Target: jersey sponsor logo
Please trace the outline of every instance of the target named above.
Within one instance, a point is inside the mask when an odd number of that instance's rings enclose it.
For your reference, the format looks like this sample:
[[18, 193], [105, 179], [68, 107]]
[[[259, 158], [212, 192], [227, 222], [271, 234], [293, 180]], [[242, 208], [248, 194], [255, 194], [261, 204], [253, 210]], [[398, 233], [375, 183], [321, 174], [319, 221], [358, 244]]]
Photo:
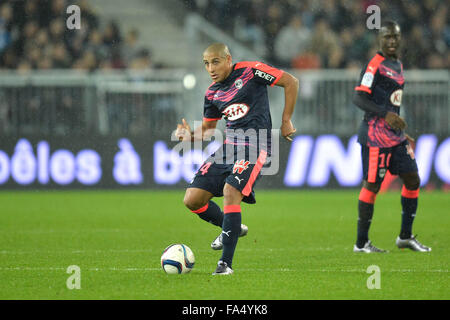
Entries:
[[237, 173], [240, 174], [247, 169], [250, 163], [250, 161], [247, 161], [243, 159], [236, 161], [233, 167], [233, 174]]
[[225, 118], [229, 121], [233, 121], [241, 118], [245, 116], [248, 112], [250, 108], [245, 104], [241, 103], [237, 103], [229, 106], [225, 108], [222, 112], [223, 113]]
[[237, 79], [235, 82], [235, 86], [237, 89], [241, 89], [243, 87], [243, 83], [242, 79]]
[[391, 94], [390, 99], [391, 103], [394, 105], [399, 107], [401, 105], [402, 97], [402, 93], [403, 93], [402, 89], [398, 89]]
[[368, 72], [366, 72], [363, 77], [361, 83], [361, 85], [368, 87], [371, 87], [373, 82], [374, 76], [372, 73]]
[[275, 79], [275, 77], [267, 73], [260, 70], [255, 70], [255, 75], [266, 80], [270, 82], [273, 82]]

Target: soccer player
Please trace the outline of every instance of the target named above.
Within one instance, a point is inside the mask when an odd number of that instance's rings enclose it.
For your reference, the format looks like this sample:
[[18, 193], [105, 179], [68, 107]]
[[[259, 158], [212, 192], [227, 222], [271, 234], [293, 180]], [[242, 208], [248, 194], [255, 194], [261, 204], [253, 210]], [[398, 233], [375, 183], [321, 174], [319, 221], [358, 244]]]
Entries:
[[[241, 201], [251, 204], [255, 203], [254, 185], [270, 155], [271, 145], [271, 131], [272, 127], [267, 87], [276, 85], [284, 88], [285, 103], [282, 115], [281, 135], [289, 141], [296, 130], [291, 121], [298, 93], [298, 80], [290, 74], [261, 62], [244, 61], [233, 64], [231, 55], [227, 46], [221, 43], [214, 43], [203, 52], [203, 63], [213, 82], [205, 93], [202, 125], [192, 131], [185, 119], [177, 127], [175, 134], [182, 141], [203, 140], [211, 135], [219, 120], [223, 118], [226, 120], [225, 140], [222, 146], [203, 163], [187, 188], [184, 199], [184, 204], [202, 219], [222, 228], [222, 233], [212, 242], [211, 247], [216, 250], [223, 249], [221, 258], [213, 275], [225, 275], [233, 273], [232, 262], [239, 236], [247, 234], [248, 228], [241, 223]], [[211, 199], [224, 196], [223, 210]]]
[[365, 112], [364, 118], [358, 131], [358, 140], [362, 147], [363, 177], [363, 185], [359, 195], [358, 209], [357, 238], [353, 251], [370, 253], [375, 252], [387, 252], [374, 246], [369, 239], [368, 234], [372, 219], [376, 197], [388, 169], [391, 174], [399, 175], [403, 182], [401, 197], [402, 212], [400, 233], [396, 240], [397, 248], [407, 248], [421, 252], [428, 252], [432, 249], [420, 243], [412, 233], [412, 227], [418, 204], [420, 180], [413, 150], [409, 142], [414, 140], [404, 132], [406, 125], [404, 119], [399, 116], [404, 83], [403, 68], [398, 56], [401, 38], [400, 26], [394, 21], [385, 21], [379, 31], [380, 50], [362, 70], [359, 84], [355, 89], [353, 103]]

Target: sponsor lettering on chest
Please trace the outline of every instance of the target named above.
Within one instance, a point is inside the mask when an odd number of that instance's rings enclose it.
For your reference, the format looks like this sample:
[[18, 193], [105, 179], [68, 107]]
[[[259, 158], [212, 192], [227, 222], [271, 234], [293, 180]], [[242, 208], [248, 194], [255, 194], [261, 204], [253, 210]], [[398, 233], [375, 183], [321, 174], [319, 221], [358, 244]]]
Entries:
[[399, 107], [401, 105], [402, 97], [402, 93], [403, 93], [402, 89], [398, 89], [391, 94], [390, 99], [391, 103], [394, 105]]
[[231, 105], [230, 105], [223, 110], [222, 112], [227, 120], [232, 121], [239, 119], [243, 117], [248, 113], [249, 109], [248, 105], [247, 105], [243, 103], [236, 103]]

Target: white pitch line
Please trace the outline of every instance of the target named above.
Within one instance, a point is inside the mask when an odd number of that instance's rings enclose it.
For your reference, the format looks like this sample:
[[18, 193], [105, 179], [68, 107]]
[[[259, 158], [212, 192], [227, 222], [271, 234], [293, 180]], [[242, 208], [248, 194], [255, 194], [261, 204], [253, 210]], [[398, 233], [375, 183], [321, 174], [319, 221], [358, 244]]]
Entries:
[[[38, 249], [36, 250], [0, 250], [0, 254], [8, 255], [27, 254], [43, 253], [52, 254], [50, 253], [58, 254], [62, 253], [75, 254], [87, 254], [92, 253], [96, 254], [101, 253], [150, 253], [155, 252], [162, 253], [163, 250], [147, 249], [105, 249], [107, 250], [99, 249], [75, 250], [46, 250]], [[237, 249], [241, 252], [252, 252], [260, 250], [266, 252], [274, 252], [287, 251], [288, 249], [279, 248], [275, 249], [269, 248], [264, 248], [243, 248]], [[348, 251], [348, 248], [331, 248], [327, 247], [319, 248], [315, 247], [310, 249], [306, 248], [297, 251]], [[202, 249], [196, 249], [195, 252], [211, 252], [211, 248], [204, 248]]]
[[[260, 268], [238, 268], [237, 270], [244, 272], [252, 272], [256, 271], [263, 272], [334, 272], [357, 273], [366, 273], [366, 269], [306, 269], [300, 270], [285, 268], [264, 269]], [[151, 271], [161, 271], [161, 268], [145, 268], [127, 267], [123, 268], [117, 267], [102, 268], [94, 267], [81, 268], [81, 270], [96, 271], [119, 271], [123, 272], [136, 271], [142, 272]], [[0, 271], [60, 271], [65, 270], [68, 268], [60, 267], [0, 267]], [[431, 269], [427, 270], [405, 269], [386, 269], [380, 271], [385, 272], [412, 273], [424, 272], [425, 273], [448, 273], [449, 269]], [[196, 268], [194, 269], [202, 272], [209, 271], [209, 269], [203, 268]]]

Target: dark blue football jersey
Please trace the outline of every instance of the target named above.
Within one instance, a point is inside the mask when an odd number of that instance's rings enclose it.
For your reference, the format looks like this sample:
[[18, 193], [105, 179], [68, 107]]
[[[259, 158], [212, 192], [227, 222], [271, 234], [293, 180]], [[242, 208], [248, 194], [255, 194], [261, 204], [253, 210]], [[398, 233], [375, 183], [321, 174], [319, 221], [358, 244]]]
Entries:
[[[403, 67], [400, 61], [387, 58], [379, 51], [362, 70], [359, 83], [355, 90], [367, 92], [375, 103], [380, 106], [380, 110], [394, 112], [400, 114], [400, 109], [404, 84]], [[372, 147], [391, 147], [399, 144], [406, 139], [402, 130], [395, 130], [386, 123], [385, 119], [367, 111], [361, 124], [358, 136], [358, 141], [362, 144]]]
[[283, 73], [283, 71], [257, 61], [251, 62], [245, 61], [234, 64], [230, 75], [224, 81], [219, 83], [213, 82], [207, 90], [205, 95], [203, 119], [207, 121], [219, 120], [223, 118], [226, 120], [226, 139], [225, 143], [240, 144], [248, 143], [249, 139], [240, 139], [243, 138], [236, 135], [239, 129], [243, 130], [246, 135], [254, 130], [257, 134], [259, 139], [262, 132], [266, 132], [267, 148], [270, 146], [270, 141], [272, 125], [267, 88], [268, 85], [274, 86], [281, 77]]

